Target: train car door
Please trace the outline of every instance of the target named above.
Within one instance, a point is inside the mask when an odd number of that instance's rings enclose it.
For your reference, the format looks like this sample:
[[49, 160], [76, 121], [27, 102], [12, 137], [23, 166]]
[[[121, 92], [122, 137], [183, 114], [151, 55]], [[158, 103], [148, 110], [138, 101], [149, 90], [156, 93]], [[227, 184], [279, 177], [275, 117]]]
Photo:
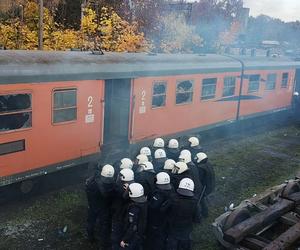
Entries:
[[104, 129], [104, 144], [110, 144], [120, 142], [124, 142], [128, 143], [129, 118], [130, 104], [130, 95], [131, 79], [111, 79], [105, 81], [105, 92]]

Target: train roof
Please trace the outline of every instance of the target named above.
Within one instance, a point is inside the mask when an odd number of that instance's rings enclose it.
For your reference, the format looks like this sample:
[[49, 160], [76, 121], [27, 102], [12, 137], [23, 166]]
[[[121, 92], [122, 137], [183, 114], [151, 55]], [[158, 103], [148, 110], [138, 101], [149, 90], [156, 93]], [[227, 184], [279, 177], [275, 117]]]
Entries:
[[223, 55], [209, 54], [204, 55], [192, 54], [158, 54], [136, 53], [116, 53], [108, 52], [103, 55], [95, 55], [90, 52], [50, 51], [22, 51], [4, 50], [0, 52], [0, 84], [35, 82], [42, 82], [71, 80], [136, 78], [146, 76], [161, 76], [203, 73], [224, 72], [235, 72], [241, 70], [241, 63], [237, 60], [242, 60], [246, 70], [283, 69], [300, 68], [300, 62], [294, 61], [286, 57], [272, 57], [258, 56], [254, 57], [246, 56], [238, 56], [234, 58]]

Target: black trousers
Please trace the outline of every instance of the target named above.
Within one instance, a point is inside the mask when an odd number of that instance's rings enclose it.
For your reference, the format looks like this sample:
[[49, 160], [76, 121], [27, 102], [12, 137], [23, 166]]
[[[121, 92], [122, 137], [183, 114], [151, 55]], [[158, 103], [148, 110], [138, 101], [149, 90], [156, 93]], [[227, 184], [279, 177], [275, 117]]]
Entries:
[[190, 250], [192, 249], [191, 244], [191, 240], [189, 239], [176, 239], [175, 237], [169, 236], [167, 240], [167, 250]]

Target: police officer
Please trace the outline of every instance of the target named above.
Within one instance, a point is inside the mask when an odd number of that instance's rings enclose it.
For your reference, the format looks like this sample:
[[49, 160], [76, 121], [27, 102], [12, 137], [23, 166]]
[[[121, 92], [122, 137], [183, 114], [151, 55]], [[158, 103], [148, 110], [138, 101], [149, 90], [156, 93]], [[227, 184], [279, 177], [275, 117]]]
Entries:
[[177, 161], [180, 153], [179, 144], [177, 140], [175, 139], [171, 139], [168, 143], [166, 150], [166, 154], [168, 159], [174, 159], [172, 160]]
[[195, 186], [194, 194], [196, 198], [199, 198], [202, 190], [202, 186], [199, 174], [198, 169], [195, 165], [192, 160], [190, 151], [186, 150], [182, 150], [179, 157], [179, 162], [183, 162], [186, 163], [190, 171], [190, 177], [193, 181]]
[[143, 154], [147, 156], [149, 162], [153, 162], [152, 161], [151, 149], [148, 147], [142, 147], [140, 150], [140, 154]]
[[163, 170], [162, 171], [167, 173], [170, 176], [171, 180], [173, 175], [172, 171], [174, 167], [176, 162], [175, 161], [171, 159], [167, 159], [164, 164]]
[[86, 182], [86, 191], [88, 203], [87, 233], [90, 241], [93, 242], [95, 241], [95, 229], [98, 219], [101, 221], [100, 226], [100, 242], [104, 250], [110, 248], [110, 243], [109, 239], [111, 224], [111, 212], [112, 200], [114, 196], [115, 192], [114, 179], [114, 168], [110, 165], [106, 164], [101, 168], [100, 166], [93, 177], [89, 178]]
[[144, 154], [140, 154], [136, 156], [133, 166], [132, 170], [136, 173], [136, 172], [140, 170], [140, 164], [141, 164], [148, 161], [148, 157]]
[[131, 159], [127, 158], [122, 158], [122, 159], [118, 161], [113, 165], [115, 169], [116, 175], [115, 173], [115, 177], [118, 177], [119, 173], [122, 169], [132, 169], [133, 167], [133, 163]]
[[204, 188], [205, 193], [204, 191], [203, 199], [201, 201], [202, 216], [207, 217], [208, 215], [207, 198], [206, 198], [209, 194], [213, 192], [215, 187], [215, 175], [214, 170], [212, 166], [208, 161], [208, 158], [206, 154], [202, 152], [201, 152], [196, 155], [194, 162], [195, 161], [199, 174], [201, 182]]
[[121, 239], [122, 235], [123, 223], [123, 219], [126, 214], [126, 209], [129, 202], [129, 193], [128, 188], [130, 184], [134, 182], [134, 172], [130, 169], [122, 169], [120, 172], [116, 182], [116, 194], [113, 203], [113, 207], [112, 228], [112, 232], [111, 236], [112, 242], [112, 249], [115, 250], [119, 250], [120, 246], [119, 246]]
[[189, 178], [185, 178], [180, 181], [177, 191], [177, 195], [172, 200], [170, 208], [169, 217], [170, 215], [168, 230], [167, 246], [167, 250], [178, 250], [176, 249], [185, 250], [191, 250], [191, 235], [194, 217], [196, 216], [197, 212], [197, 201], [194, 197], [194, 185], [193, 181]]
[[153, 143], [151, 150], [152, 151], [152, 155], [154, 155], [154, 152], [158, 149], [164, 149], [165, 145], [165, 143], [163, 139], [161, 138], [156, 138]]
[[123, 226], [122, 235], [119, 246], [120, 244], [121, 249], [140, 250], [142, 247], [145, 236], [147, 221], [147, 199], [144, 194], [144, 190], [142, 185], [138, 183], [131, 183], [128, 188], [129, 192], [130, 202], [127, 207], [127, 211], [125, 216], [123, 220]]
[[174, 187], [174, 188], [178, 187], [181, 180], [185, 178], [193, 178], [191, 170], [190, 170], [185, 162], [176, 162], [172, 170], [172, 175], [171, 182]]
[[164, 164], [167, 159], [165, 150], [163, 149], [157, 149], [154, 153], [154, 158], [153, 163], [155, 172], [157, 173], [163, 170], [163, 168]]
[[156, 175], [156, 186], [155, 190], [149, 200], [148, 221], [147, 240], [147, 244], [146, 249], [153, 250], [151, 249], [160, 250], [164, 250], [166, 247], [167, 230], [167, 226], [169, 221], [168, 218], [168, 214], [172, 197], [173, 199], [174, 192], [173, 188], [170, 182], [170, 176], [165, 172], [161, 172]]
[[197, 153], [202, 152], [203, 152], [203, 148], [200, 145], [199, 139], [196, 137], [191, 137], [188, 139], [189, 143], [189, 147], [187, 148], [191, 153], [191, 158], [193, 159]]
[[154, 168], [152, 163], [150, 162], [145, 162], [140, 164], [140, 171], [137, 171], [136, 175], [135, 176], [135, 181], [141, 184], [144, 188], [144, 194], [148, 197], [152, 196], [151, 195], [154, 190], [155, 183], [154, 185], [155, 173]]

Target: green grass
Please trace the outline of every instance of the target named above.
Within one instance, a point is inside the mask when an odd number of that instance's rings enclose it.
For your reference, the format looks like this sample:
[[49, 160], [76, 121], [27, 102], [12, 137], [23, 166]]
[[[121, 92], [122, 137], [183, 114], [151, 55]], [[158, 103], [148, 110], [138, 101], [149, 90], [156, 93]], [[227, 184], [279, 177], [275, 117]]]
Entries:
[[[274, 130], [270, 132], [234, 141], [234, 138], [223, 141], [207, 152], [211, 162], [214, 166], [216, 174], [216, 190], [210, 197], [209, 217], [193, 229], [194, 250], [206, 249], [204, 250], [218, 249], [218, 245], [213, 234], [211, 223], [217, 217], [224, 212], [224, 207], [233, 202], [236, 206], [243, 200], [263, 191], [269, 187], [282, 183], [286, 179], [293, 178], [296, 172], [300, 171], [300, 129], [293, 126], [287, 128]], [[95, 249], [87, 243], [84, 237], [87, 208], [85, 194], [82, 187], [75, 187], [75, 189], [70, 188], [44, 196], [38, 197], [23, 208], [15, 209], [6, 212], [5, 217], [0, 218], [0, 249]], [[2, 230], [7, 230], [10, 226], [18, 232], [8, 236], [1, 235]], [[57, 232], [66, 225], [68, 226], [67, 233], [62, 236]], [[44, 240], [39, 242], [39, 237]]]

